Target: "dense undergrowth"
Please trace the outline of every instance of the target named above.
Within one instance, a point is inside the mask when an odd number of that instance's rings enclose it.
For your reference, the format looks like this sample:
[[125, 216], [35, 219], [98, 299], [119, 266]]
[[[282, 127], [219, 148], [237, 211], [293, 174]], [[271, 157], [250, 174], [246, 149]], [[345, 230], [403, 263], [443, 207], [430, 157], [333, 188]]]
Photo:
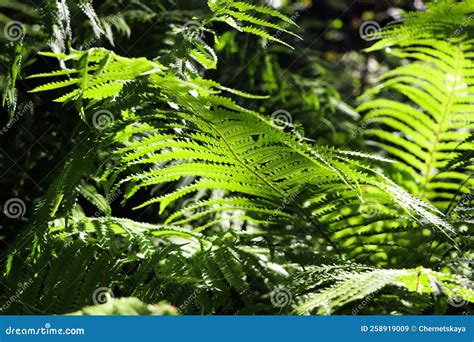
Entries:
[[304, 42], [304, 25], [299, 20], [304, 8], [288, 3], [284, 13], [262, 2], [219, 0], [205, 2], [105, 1], [99, 5], [88, 1], [47, 1], [40, 8], [14, 1], [0, 2], [0, 19], [5, 26], [1, 54], [3, 103], [7, 122], [2, 131], [2, 167], [12, 166], [10, 155], [28, 150], [13, 135], [21, 120], [35, 116], [38, 125], [47, 125], [50, 138], [44, 152], [29, 156], [32, 165], [42, 164], [44, 182], [24, 192], [28, 174], [19, 174], [14, 182], [3, 183], [5, 224], [2, 234], [9, 247], [3, 251], [0, 295], [3, 314], [63, 314], [108, 301], [106, 309], [86, 308], [78, 313], [176, 312], [172, 307], [149, 306], [118, 297], [135, 297], [147, 304], [166, 302], [182, 314], [468, 314], [474, 299], [472, 276], [472, 171], [474, 84], [474, 1], [434, 1], [423, 11], [412, 12], [378, 30], [361, 31], [361, 38], [373, 43], [367, 51], [389, 66], [358, 99], [355, 110], [338, 93], [337, 70], [331, 70]]

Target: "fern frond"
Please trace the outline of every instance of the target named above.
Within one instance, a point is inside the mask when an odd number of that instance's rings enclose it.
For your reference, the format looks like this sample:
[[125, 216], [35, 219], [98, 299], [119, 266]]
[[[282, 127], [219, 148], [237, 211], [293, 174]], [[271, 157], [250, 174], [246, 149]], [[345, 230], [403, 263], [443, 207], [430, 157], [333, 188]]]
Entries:
[[[472, 53], [474, 48], [472, 40], [466, 33], [470, 31], [466, 29], [462, 36], [452, 36], [458, 22], [462, 21], [469, 12], [470, 4], [440, 2], [431, 4], [427, 12], [408, 15], [402, 22], [387, 27], [381, 34], [382, 39], [368, 50], [387, 48], [390, 53], [400, 58], [408, 58], [415, 61], [397, 68], [385, 74], [376, 87], [366, 92], [363, 99], [380, 97], [360, 105], [359, 110], [365, 112], [364, 122], [367, 127], [364, 133], [369, 143], [386, 152], [401, 163], [394, 164], [394, 169], [406, 175], [406, 187], [419, 197], [430, 201], [443, 211], [447, 209], [453, 194], [453, 190], [459, 188], [460, 193], [468, 193], [473, 184], [470, 166], [446, 168], [457, 153], [470, 153], [474, 148], [473, 143], [460, 144], [471, 135], [474, 129], [473, 94], [474, 85]], [[423, 23], [423, 31], [418, 30], [420, 23]], [[450, 19], [446, 20], [446, 13], [451, 13]], [[389, 94], [391, 98], [386, 98], [385, 94]]]
[[[209, 220], [206, 229], [219, 224], [221, 215], [231, 211], [269, 226], [275, 224], [274, 219], [288, 221], [287, 212], [300, 217], [294, 228], [302, 233], [310, 227], [328, 243], [333, 244], [328, 232], [336, 217], [344, 217], [333, 203], [317, 202], [317, 198], [329, 191], [345, 191], [354, 195], [341, 198], [343, 204], [351, 203], [353, 216], [361, 217], [359, 206], [370, 198], [377, 198], [378, 205], [393, 216], [402, 215], [402, 208], [419, 221], [426, 220], [435, 226], [449, 239], [454, 232], [435, 209], [409, 195], [386, 178], [360, 161], [367, 155], [357, 153], [339, 152], [334, 149], [315, 147], [300, 141], [296, 135], [286, 133], [255, 112], [242, 108], [229, 98], [219, 95], [222, 91], [228, 89], [208, 80], [196, 78], [191, 82], [179, 78], [152, 62], [115, 56], [102, 49], [93, 49], [87, 53], [74, 52], [71, 56], [55, 55], [65, 60], [78, 60], [83, 76], [77, 82], [80, 87], [64, 96], [69, 97], [82, 93], [82, 98], [102, 99], [104, 92], [88, 84], [98, 84], [121, 88], [124, 79], [143, 77], [147, 85], [146, 93], [154, 96], [142, 99], [142, 106], [151, 100], [171, 106], [171, 111], [155, 109], [148, 113], [144, 122], [135, 109], [127, 114], [134, 124], [115, 136], [114, 141], [125, 147], [117, 151], [118, 164], [111, 179], [120, 178], [123, 172], [138, 166], [143, 170], [138, 174], [130, 174], [117, 183], [115, 189], [128, 182], [124, 198], [129, 200], [138, 192], [150, 187], [188, 179], [185, 185], [176, 190], [148, 200], [135, 207], [142, 208], [160, 203], [160, 215], [173, 203], [200, 191], [224, 191], [228, 198], [241, 197], [251, 199], [255, 204], [244, 210], [240, 202], [231, 200], [226, 203], [225, 209], [211, 198], [200, 206], [201, 213], [176, 222], [187, 225]], [[123, 66], [132, 64], [138, 67], [133, 73], [123, 70]], [[91, 77], [87, 76], [90, 70], [95, 71]], [[115, 60], [119, 67], [111, 67]], [[110, 169], [103, 179], [109, 178]], [[200, 232], [205, 226], [197, 226]], [[90, 67], [90, 62], [99, 63]], [[85, 84], [87, 91], [81, 91]], [[347, 227], [355, 227], [350, 222]], [[48, 86], [57, 88], [54, 84]]]
[[[62, 81], [55, 81], [35, 88], [30, 92], [37, 92], [63, 88], [72, 85], [76, 85], [78, 89], [70, 92], [57, 99], [58, 102], [66, 102], [83, 99], [93, 99], [100, 100], [117, 96], [125, 83], [133, 81], [138, 77], [165, 70], [164, 66], [156, 62], [149, 61], [144, 58], [123, 58], [110, 51], [100, 48], [94, 48], [85, 52], [73, 51], [71, 55], [52, 53], [42, 53], [46, 56], [59, 58], [65, 61], [76, 61], [81, 68], [79, 74], [76, 78], [72, 78]], [[68, 74], [64, 71], [34, 75], [31, 77], [48, 77]]]
[[[253, 63], [249, 75], [259, 68], [269, 68], [258, 76], [266, 81], [248, 91], [233, 90], [212, 79], [222, 50], [238, 42], [232, 31], [220, 31], [227, 25], [266, 43], [273, 41], [287, 45], [281, 34], [292, 36], [293, 20], [268, 7], [238, 1], [220, 0], [207, 2], [211, 12], [169, 10], [159, 3], [127, 11], [115, 18], [126, 34], [129, 18], [145, 24], [168, 12], [152, 36], [162, 42], [158, 57], [127, 58], [103, 48], [73, 50], [71, 19], [70, 9], [89, 18], [89, 37], [106, 36], [113, 45], [111, 30], [116, 24], [105, 19], [102, 6], [93, 7], [89, 0], [82, 0], [77, 4], [60, 0], [47, 2], [55, 6], [53, 51], [41, 54], [59, 60], [60, 70], [32, 75], [30, 82], [52, 81], [37, 86], [32, 92], [54, 92], [57, 102], [73, 102], [80, 117], [66, 162], [5, 259], [0, 300], [11, 298], [23, 284], [17, 301], [5, 313], [27, 313], [33, 306], [35, 313], [118, 314], [154, 313], [156, 308], [142, 304], [168, 302], [182, 314], [222, 314], [291, 313], [292, 306], [298, 314], [346, 312], [368, 299], [384, 313], [416, 315], [449, 297], [474, 302], [473, 282], [453, 274], [466, 274], [466, 268], [453, 264], [472, 239], [468, 230], [472, 217], [466, 214], [474, 205], [468, 189], [472, 186], [472, 55], [471, 29], [447, 39], [445, 33], [472, 7], [436, 1], [428, 12], [411, 16], [383, 31], [374, 49], [386, 47], [398, 57], [415, 60], [385, 74], [379, 85], [365, 94], [372, 101], [362, 104], [368, 141], [384, 153], [380, 155], [328, 147], [304, 136], [300, 121], [281, 126], [263, 114], [284, 103], [304, 115], [313, 111], [322, 123], [326, 112], [342, 105], [335, 90], [318, 77], [317, 63], [309, 57], [302, 69], [278, 85], [285, 72], [274, 55], [264, 54], [265, 63]], [[285, 308], [276, 308], [271, 297], [283, 285], [296, 299]], [[91, 307], [98, 289], [105, 289], [118, 299], [99, 307]], [[434, 20], [444, 10], [452, 11], [454, 22]], [[114, 124], [102, 126], [97, 115], [102, 113]], [[402, 42], [396, 34], [418, 32]], [[254, 91], [259, 94], [275, 91], [271, 97], [249, 94]], [[273, 103], [256, 106], [254, 102], [262, 99]], [[327, 120], [332, 133], [339, 126]], [[387, 91], [395, 95], [391, 100], [383, 99]], [[421, 22], [428, 26], [425, 33], [418, 29]], [[359, 115], [345, 109], [354, 120]], [[288, 93], [294, 82], [300, 84]], [[419, 265], [443, 270], [437, 272]]]
[[394, 270], [396, 269], [370, 270], [362, 272], [342, 272], [335, 276], [335, 284], [328, 288], [323, 290], [312, 297], [296, 308], [297, 313], [302, 314], [310, 313], [316, 310], [319, 314], [329, 314], [341, 307], [353, 301], [376, 296], [377, 292], [390, 285], [403, 288], [404, 290], [422, 295], [426, 294], [433, 295], [444, 295], [448, 298], [459, 298], [467, 302], [474, 303], [474, 296], [473, 283], [457, 276], [444, 274], [420, 267], [416, 269]]

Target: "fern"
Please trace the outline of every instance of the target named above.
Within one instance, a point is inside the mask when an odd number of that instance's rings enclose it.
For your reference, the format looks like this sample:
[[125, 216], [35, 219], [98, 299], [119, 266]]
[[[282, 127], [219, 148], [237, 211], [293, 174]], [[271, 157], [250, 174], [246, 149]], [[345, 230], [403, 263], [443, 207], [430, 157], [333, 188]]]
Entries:
[[[120, 57], [111, 52], [104, 49], [93, 49], [85, 53], [76, 53], [72, 55], [68, 55], [66, 59], [77, 60], [82, 69], [78, 71], [78, 76], [64, 81], [59, 81], [40, 86], [32, 90], [32, 92], [44, 91], [61, 88], [77, 84], [78, 88], [55, 100], [59, 102], [67, 102], [81, 99], [95, 99], [99, 100], [105, 98], [114, 97], [119, 93], [125, 82], [133, 80], [139, 76], [155, 72], [159, 72], [164, 67], [159, 64], [142, 58], [136, 59], [129, 59]], [[58, 76], [58, 72], [50, 74], [40, 74], [32, 77], [43, 77]], [[45, 53], [44, 55], [55, 57], [66, 57], [65, 55]], [[69, 70], [69, 72], [74, 72], [74, 70]]]
[[[405, 290], [419, 294], [419, 298], [414, 303], [424, 300], [421, 295], [428, 294], [443, 295], [449, 298], [456, 298], [469, 302], [473, 302], [474, 298], [473, 284], [466, 281], [458, 277], [444, 274], [420, 267], [417, 269], [395, 270], [388, 269], [380, 270], [369, 270], [361, 272], [340, 272], [331, 280], [336, 282], [330, 287], [325, 289], [311, 297], [302, 304], [296, 307], [296, 312], [300, 314], [304, 314], [316, 311], [321, 314], [330, 314], [335, 310], [353, 301], [360, 300], [367, 298], [373, 300], [377, 293], [389, 285], [403, 288]], [[313, 271], [312, 276], [317, 273]]]
[[[164, 223], [182, 226], [200, 233], [222, 227], [224, 214], [233, 213], [231, 218], [260, 224], [264, 227], [278, 223], [293, 226], [292, 234], [303, 235], [309, 230], [320, 237], [327, 244], [338, 250], [331, 236], [310, 218], [315, 217], [335, 231], [334, 236], [339, 243], [345, 240], [336, 227], [348, 218], [338, 212], [333, 200], [327, 203], [324, 193], [338, 188], [347, 194], [341, 203], [356, 203], [365, 196], [374, 196], [396, 215], [399, 211], [395, 204], [403, 205], [408, 212], [428, 218], [443, 231], [451, 228], [434, 214], [428, 205], [414, 199], [383, 177], [372, 171], [354, 158], [367, 157], [363, 154], [341, 152], [329, 149], [317, 149], [298, 140], [295, 136], [282, 132], [258, 114], [240, 107], [231, 100], [218, 95], [221, 91], [218, 84], [197, 77], [192, 84], [164, 71], [148, 74], [146, 93], [150, 94], [141, 103], [141, 107], [147, 108], [159, 99], [173, 110], [161, 109], [145, 110], [145, 121], [139, 125], [141, 113], [134, 110], [123, 113], [125, 125], [122, 132], [114, 137], [115, 143], [125, 146], [118, 150], [116, 171], [110, 169], [104, 174], [103, 179], [120, 179], [122, 173], [139, 165], [141, 173], [128, 175], [116, 184], [113, 191], [123, 184], [130, 183], [126, 188], [124, 199], [129, 199], [143, 188], [179, 181], [191, 177], [183, 186], [170, 193], [143, 202], [138, 208], [160, 203], [160, 213], [164, 213], [170, 204], [200, 190], [225, 191], [228, 195], [222, 198], [210, 196], [170, 216]], [[217, 289], [221, 291], [228, 285], [240, 294], [248, 292], [240, 259], [236, 259], [222, 246], [215, 251], [209, 250], [199, 262], [205, 262], [212, 285], [210, 290]], [[186, 283], [206, 278], [201, 273], [182, 280]], [[276, 160], [267, 158], [276, 152], [281, 158]], [[287, 198], [291, 198], [293, 203], [283, 206]], [[306, 175], [305, 183], [301, 183], [302, 174]], [[347, 244], [346, 249], [353, 245], [349, 239]], [[192, 211], [191, 215], [186, 218], [186, 211]], [[126, 121], [133, 121], [134, 125], [127, 125]], [[301, 207], [300, 202], [309, 204]], [[230, 295], [224, 291], [223, 297]], [[185, 262], [194, 264], [190, 259]], [[51, 87], [47, 85], [39, 90]], [[151, 168], [143, 168], [149, 164]]]
[[[439, 1], [426, 13], [413, 15], [381, 32], [382, 39], [372, 49], [387, 47], [397, 56], [416, 60], [387, 73], [378, 87], [368, 92], [364, 99], [372, 99], [360, 106], [366, 124], [383, 124], [383, 129], [370, 126], [365, 133], [384, 155], [338, 149], [303, 138], [297, 125], [277, 125], [264, 110], [258, 111], [254, 102], [279, 101], [228, 87], [214, 80], [208, 70], [217, 68], [219, 49], [236, 42], [234, 31], [219, 32], [212, 23], [224, 23], [231, 29], [253, 35], [251, 39], [288, 45], [276, 31], [295, 38], [291, 30], [295, 22], [273, 9], [256, 4], [223, 0], [207, 2], [210, 10], [193, 12], [191, 33], [189, 17], [181, 11], [171, 11], [168, 25], [159, 28], [164, 41], [157, 57], [124, 57], [106, 48], [75, 49], [68, 1], [53, 2], [62, 14], [56, 20], [56, 40], [51, 51], [40, 55], [59, 60], [60, 69], [27, 76], [31, 82], [38, 82], [31, 93], [54, 93], [56, 103], [72, 104], [78, 114], [71, 149], [45, 195], [38, 202], [34, 216], [6, 255], [0, 299], [18, 296], [18, 301], [3, 311], [14, 313], [142, 314], [162, 312], [133, 298], [121, 299], [91, 308], [97, 289], [106, 289], [113, 297], [135, 297], [146, 303], [169, 302], [181, 314], [329, 313], [346, 313], [367, 298], [386, 308], [383, 313], [417, 313], [433, 309], [430, 303], [455, 297], [473, 303], [472, 282], [460, 276], [460, 267], [450, 267], [467, 244], [469, 215], [459, 216], [473, 206], [467, 190], [472, 184], [470, 117], [465, 125], [455, 120], [460, 112], [469, 111], [472, 74], [472, 41], [467, 34], [446, 39], [446, 31], [472, 7]], [[88, 17], [94, 38], [106, 35], [112, 45], [111, 23], [100, 13], [108, 8], [94, 8], [91, 2], [81, 1], [77, 8]], [[124, 13], [122, 28], [131, 20], [147, 20], [167, 9], [159, 2], [153, 7]], [[334, 93], [326, 94], [325, 85], [317, 90], [325, 95], [323, 109], [343, 106]], [[273, 295], [283, 288], [295, 299], [276, 309]], [[435, 19], [448, 8], [454, 12], [454, 21], [438, 23]], [[309, 92], [315, 83], [294, 73], [291, 80], [305, 80], [302, 89]], [[390, 101], [381, 96], [392, 89], [400, 94]], [[305, 111], [309, 111], [317, 96], [311, 93]], [[278, 76], [278, 61], [266, 60]], [[18, 283], [29, 285], [17, 296]], [[410, 39], [399, 40], [399, 33], [410, 33]], [[422, 33], [418, 28], [420, 22], [428, 28]], [[430, 248], [419, 247], [429, 241]]]
[[[82, 15], [87, 17], [97, 38], [104, 35], [113, 43], [113, 27], [120, 31], [127, 33], [127, 24], [118, 16], [114, 16], [112, 21], [102, 21], [95, 11], [90, 1], [82, 0], [77, 4], [71, 1], [61, 0], [46, 0], [39, 6], [34, 7], [19, 1], [4, 1], [0, 2], [0, 8], [4, 9], [5, 14], [0, 14], [0, 22], [4, 29], [3, 34], [0, 38], [5, 48], [0, 54], [0, 60], [2, 60], [2, 76], [0, 80], [2, 96], [2, 106], [8, 108], [11, 120], [15, 112], [18, 99], [17, 81], [21, 78], [21, 67], [28, 64], [35, 56], [38, 51], [49, 47], [56, 53], [69, 52], [72, 45], [71, 10], [74, 16], [77, 9]], [[14, 17], [7, 16], [6, 13], [14, 13]]]
[[364, 119], [369, 128], [364, 132], [369, 142], [400, 162], [394, 165], [395, 172], [403, 173], [404, 185], [412, 194], [430, 201], [441, 210], [445, 211], [455, 195], [468, 193], [473, 184], [472, 173], [472, 165], [454, 165], [449, 162], [459, 153], [471, 153], [474, 145], [468, 141], [462, 144], [472, 133], [474, 121], [472, 108], [473, 68], [472, 56], [473, 52], [472, 37], [469, 33], [469, 27], [460, 35], [454, 34], [472, 10], [472, 4], [441, 1], [430, 5], [426, 13], [409, 14], [402, 22], [387, 27], [381, 34], [381, 41], [375, 44], [369, 51], [385, 48], [396, 57], [414, 60], [412, 63], [398, 67], [383, 76], [378, 86], [366, 93], [364, 99], [387, 93], [391, 98], [381, 96], [360, 106], [358, 110], [366, 112]]

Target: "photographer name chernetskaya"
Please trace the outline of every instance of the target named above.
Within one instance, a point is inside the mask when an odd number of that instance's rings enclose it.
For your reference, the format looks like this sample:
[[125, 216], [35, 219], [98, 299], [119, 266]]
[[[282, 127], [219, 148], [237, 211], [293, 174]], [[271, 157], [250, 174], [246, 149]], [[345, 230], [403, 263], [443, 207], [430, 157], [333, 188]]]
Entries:
[[432, 332], [436, 333], [443, 332], [449, 332], [462, 333], [466, 332], [466, 327], [462, 326], [451, 326], [453, 325], [445, 326], [429, 326], [421, 325], [417, 328], [419, 332]]

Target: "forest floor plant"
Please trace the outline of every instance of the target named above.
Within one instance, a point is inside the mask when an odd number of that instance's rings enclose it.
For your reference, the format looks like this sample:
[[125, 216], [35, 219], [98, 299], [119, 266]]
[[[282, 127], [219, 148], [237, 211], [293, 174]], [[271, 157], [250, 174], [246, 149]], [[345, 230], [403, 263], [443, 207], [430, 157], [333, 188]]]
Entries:
[[[278, 91], [279, 53], [294, 53], [285, 37], [297, 42], [296, 22], [273, 8], [250, 1], [209, 0], [207, 10], [169, 8], [156, 1], [139, 8], [131, 7], [114, 16], [106, 5], [96, 11], [90, 2], [46, 1], [44, 9], [56, 13], [49, 21], [31, 16], [36, 10], [12, 1], [8, 6], [22, 18], [19, 39], [11, 40], [1, 57], [11, 65], [2, 88], [12, 123], [25, 100], [41, 92], [43, 101], [62, 104], [74, 121], [61, 168], [56, 170], [47, 191], [36, 201], [35, 211], [4, 256], [1, 283], [2, 313], [27, 314], [161, 313], [200, 314], [416, 314], [469, 313], [469, 303], [474, 303], [472, 276], [472, 171], [474, 87], [474, 21], [466, 20], [474, 11], [474, 1], [443, 0], [430, 3], [426, 11], [411, 13], [368, 37], [377, 41], [368, 51], [382, 50], [403, 63], [382, 76], [376, 86], [361, 97], [359, 112], [365, 144], [360, 151], [329, 146], [305, 137], [304, 128], [290, 122], [282, 102], [285, 90]], [[265, 67], [256, 72], [264, 85], [257, 95], [224, 86], [220, 74], [220, 54], [237, 54], [243, 36], [259, 46]], [[152, 17], [166, 12], [166, 23], [154, 37], [153, 55], [134, 56], [115, 48], [114, 30], [129, 36], [142, 10]], [[305, 77], [294, 74], [290, 78], [312, 93], [300, 107], [304, 113], [315, 102], [319, 111], [343, 105], [328, 83], [304, 83]], [[93, 37], [74, 36], [73, 8], [88, 18]], [[60, 62], [55, 71], [29, 73], [28, 60], [48, 47], [38, 56], [48, 69], [54, 60]], [[23, 94], [17, 88], [20, 78], [35, 85]], [[175, 307], [144, 305], [136, 299], [118, 299], [132, 296], [149, 305], [163, 301]], [[111, 48], [92, 47], [105, 36]], [[264, 106], [280, 106], [280, 111], [272, 116]], [[293, 113], [298, 111], [298, 101], [289, 101]]]

